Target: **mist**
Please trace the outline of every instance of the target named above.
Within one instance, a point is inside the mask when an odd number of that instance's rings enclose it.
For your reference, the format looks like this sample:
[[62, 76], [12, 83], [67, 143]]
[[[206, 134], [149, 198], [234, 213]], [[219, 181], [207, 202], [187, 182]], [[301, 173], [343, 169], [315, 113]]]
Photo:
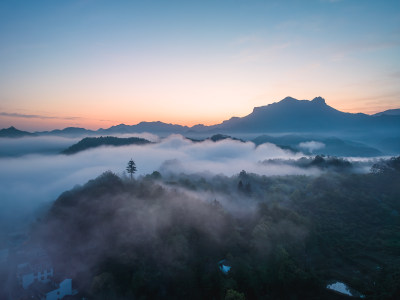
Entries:
[[0, 157], [15, 157], [22, 156], [30, 154], [55, 154], [77, 142], [81, 139], [79, 138], [53, 137], [49, 136], [39, 136], [37, 137], [9, 138], [0, 138]]
[[[61, 151], [78, 142], [85, 137], [72, 137], [50, 136], [38, 136], [34, 137], [12, 138], [0, 138], [0, 157], [17, 157], [32, 154], [59, 154]], [[125, 138], [134, 137], [143, 138], [151, 142], [159, 142], [160, 138], [156, 135], [149, 133], [134, 133], [132, 134], [115, 134], [114, 137]], [[102, 135], [94, 135], [90, 137], [98, 137]]]
[[[249, 299], [261, 299], [265, 292], [263, 284], [279, 295], [271, 299], [288, 299], [280, 295], [286, 291], [297, 295], [311, 291], [320, 295], [319, 299], [326, 299], [324, 286], [314, 274], [324, 274], [323, 281], [333, 279], [351, 283], [363, 292], [382, 294], [388, 285], [374, 285], [371, 292], [371, 282], [387, 281], [377, 266], [385, 266], [397, 259], [397, 251], [384, 255], [374, 244], [383, 238], [386, 244], [398, 234], [398, 226], [387, 227], [398, 218], [398, 196], [399, 157], [380, 161], [371, 174], [358, 174], [331, 172], [315, 176], [265, 176], [244, 172], [234, 176], [194, 174], [172, 174], [166, 177], [153, 174], [133, 180], [120, 178], [111, 172], [106, 172], [84, 185], [61, 194], [52, 206], [43, 222], [39, 222], [33, 239], [45, 247], [58, 270], [64, 270], [80, 284], [80, 289], [98, 299], [127, 299], [135, 297], [172, 299], [210, 299], [212, 294], [223, 294], [231, 287], [247, 295], [258, 295]], [[319, 156], [295, 161], [302, 164], [309, 161], [338, 166], [349, 163], [336, 158], [327, 158], [323, 160]], [[232, 269], [231, 273], [222, 275], [217, 267], [220, 260], [228, 260]], [[161, 148], [186, 145], [180, 138], [172, 137]], [[358, 281], [353, 281], [355, 271], [366, 269], [367, 273], [357, 273]], [[354, 247], [354, 240], [362, 242], [365, 247]], [[384, 237], [378, 234], [383, 229], [387, 230]], [[365, 248], [372, 254], [365, 258]], [[209, 151], [219, 157], [219, 151]], [[368, 222], [375, 216], [375, 223]], [[374, 243], [368, 244], [372, 237]]]
[[[79, 152], [73, 155], [55, 154], [30, 154], [0, 158], [0, 233], [26, 233], [29, 238], [25, 243], [42, 246], [52, 259], [55, 269], [60, 270], [79, 284], [78, 289], [98, 299], [128, 299], [135, 295], [157, 298], [195, 293], [200, 298], [209, 298], [216, 293], [226, 294], [226, 282], [233, 278], [238, 284], [231, 286], [249, 294], [265, 295], [259, 284], [247, 284], [241, 277], [268, 282], [272, 290], [284, 283], [293, 287], [292, 281], [302, 282], [297, 292], [307, 290], [316, 280], [308, 270], [309, 263], [329, 275], [335, 267], [326, 266], [324, 254], [332, 248], [331, 243], [347, 245], [346, 231], [338, 225], [348, 223], [350, 233], [356, 230], [376, 230], [365, 226], [362, 216], [378, 212], [388, 223], [398, 212], [394, 199], [398, 193], [395, 187], [398, 159], [384, 160], [356, 158], [347, 159], [321, 156], [309, 156], [267, 143], [257, 146], [253, 143], [227, 139], [216, 142], [209, 140], [194, 142], [178, 134], [163, 139], [153, 138], [154, 143], [116, 147], [104, 146]], [[217, 266], [221, 258], [232, 261], [232, 277], [222, 277]], [[331, 220], [337, 220], [333, 224], [340, 241], [328, 239], [321, 244], [320, 237], [325, 237], [325, 228], [331, 228]], [[131, 157], [136, 162], [135, 181], [130, 179], [124, 171]], [[17, 152], [30, 145], [32, 139], [22, 139], [12, 145]], [[59, 146], [72, 139], [47, 138], [41, 142]], [[282, 266], [291, 266], [276, 283], [276, 275], [282, 271]], [[377, 162], [373, 172], [368, 175], [371, 165]], [[381, 199], [383, 189], [389, 196]], [[312, 260], [303, 259], [311, 252]], [[377, 231], [387, 223], [381, 222]], [[314, 228], [322, 228], [317, 234]], [[368, 236], [362, 231], [359, 236]]]
[[[38, 240], [50, 255], [56, 268], [63, 270], [78, 281], [83, 289], [91, 293], [98, 299], [127, 299], [133, 296], [108, 295], [110, 285], [114, 290], [123, 285], [120, 271], [125, 270], [130, 282], [128, 290], [125, 286], [118, 293], [129, 293], [142, 294], [147, 298], [183, 299], [183, 297], [173, 297], [188, 288], [188, 282], [199, 282], [195, 287], [198, 294], [211, 292], [204, 281], [199, 276], [214, 278], [213, 285], [218, 284], [219, 271], [216, 263], [226, 256], [239, 263], [240, 257], [245, 255], [265, 261], [276, 249], [277, 239], [282, 244], [301, 245], [308, 233], [307, 224], [282, 208], [257, 208], [250, 204], [241, 203], [242, 215], [233, 212], [227, 199], [221, 201], [221, 197], [231, 198], [230, 203], [237, 201], [228, 187], [224, 195], [216, 193], [190, 191], [177, 185], [166, 185], [161, 182], [144, 179], [125, 181], [110, 172], [106, 172], [81, 187], [75, 188], [61, 195], [53, 205], [45, 221], [40, 224], [33, 239]], [[225, 177], [225, 184], [233, 183], [238, 180]], [[203, 295], [191, 299], [208, 299], [211, 297]], [[249, 198], [235, 190], [237, 194], [251, 202]], [[251, 243], [247, 242], [242, 238], [251, 236]], [[157, 282], [155, 286], [149, 288], [150, 282]], [[60, 236], [58, 228], [63, 228], [63, 232]], [[245, 247], [250, 253], [241, 252]], [[246, 224], [244, 229], [237, 229]]]
[[[19, 220], [30, 220], [27, 216], [33, 216], [35, 211], [55, 200], [60, 193], [73, 187], [82, 184], [108, 170], [120, 175], [124, 175], [127, 162], [131, 158], [135, 161], [137, 169], [135, 176], [150, 174], [158, 169], [162, 174], [199, 173], [205, 175], [222, 174], [228, 176], [238, 174], [241, 170], [262, 175], [317, 175], [322, 172], [316, 168], [304, 169], [292, 164], [269, 164], [264, 161], [271, 159], [289, 160], [297, 159], [305, 155], [299, 153], [295, 154], [268, 143], [256, 147], [252, 142], [245, 143], [228, 139], [216, 142], [208, 141], [194, 143], [180, 135], [172, 135], [156, 143], [145, 145], [134, 145], [119, 147], [100, 147], [68, 156], [54, 153], [55, 150], [59, 151], [77, 141], [76, 139], [53, 137], [43, 137], [0, 140], [3, 153], [10, 153], [20, 154], [32, 151], [44, 151], [44, 154], [31, 154], [15, 157], [8, 156], [0, 158], [0, 193], [1, 197], [0, 208], [0, 216], [3, 224], [17, 224]], [[157, 136], [146, 134], [140, 135], [153, 141], [159, 141]], [[49, 149], [53, 150], [52, 154], [46, 154]]]
[[321, 149], [325, 147], [325, 144], [321, 142], [315, 141], [309, 141], [307, 142], [303, 142], [299, 144], [299, 147], [302, 149], [308, 150], [311, 154], [312, 153], [316, 150], [317, 150]]

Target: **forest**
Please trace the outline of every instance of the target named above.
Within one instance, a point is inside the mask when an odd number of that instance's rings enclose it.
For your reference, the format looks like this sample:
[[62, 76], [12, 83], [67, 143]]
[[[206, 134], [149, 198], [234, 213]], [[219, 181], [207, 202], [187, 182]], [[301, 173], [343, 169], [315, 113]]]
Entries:
[[[90, 299], [348, 299], [349, 297], [326, 289], [327, 284], [337, 281], [345, 283], [367, 299], [400, 299], [400, 157], [377, 161], [368, 173], [340, 172], [334, 169], [317, 176], [292, 175], [282, 176], [263, 176], [243, 171], [233, 176], [197, 174], [162, 174], [158, 172], [132, 179], [107, 171], [95, 179], [61, 194], [44, 217], [36, 222], [32, 228], [30, 242], [42, 245], [49, 254], [57, 270], [61, 270], [73, 279], [82, 295]], [[230, 268], [228, 272], [222, 272], [221, 263]], [[342, 162], [332, 161], [337, 165], [349, 166]], [[325, 158], [316, 157], [317, 163]]]
[[133, 144], [137, 145], [141, 145], [151, 143], [147, 140], [142, 138], [134, 137], [125, 138], [121, 138], [110, 136], [104, 136], [106, 137], [100, 136], [102, 137], [88, 137], [84, 138], [77, 143], [72, 145], [60, 153], [64, 154], [71, 155], [85, 150], [102, 146], [120, 146], [133, 145]]

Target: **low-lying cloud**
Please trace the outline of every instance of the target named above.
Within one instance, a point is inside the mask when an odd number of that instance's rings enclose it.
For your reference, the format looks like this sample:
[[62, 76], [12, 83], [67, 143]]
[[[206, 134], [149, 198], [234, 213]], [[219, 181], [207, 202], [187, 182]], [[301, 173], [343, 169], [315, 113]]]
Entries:
[[325, 144], [321, 142], [315, 141], [309, 141], [307, 142], [303, 142], [299, 144], [299, 148], [307, 151], [311, 153], [312, 153], [317, 150], [323, 149], [325, 146]]
[[79, 138], [51, 137], [52, 136], [41, 136], [37, 137], [13, 138], [0, 138], [0, 157], [13, 156], [21, 156], [29, 154], [48, 154], [57, 153], [66, 148], [79, 141], [81, 139]]
[[[14, 157], [32, 154], [59, 154], [63, 150], [76, 143], [82, 139], [82, 137], [71, 137], [49, 136], [37, 136], [35, 137], [13, 138], [0, 138], [0, 157]], [[148, 133], [137, 133], [133, 134], [122, 134], [112, 135], [121, 138], [137, 137], [145, 139], [152, 142], [159, 142], [160, 138], [156, 135]], [[94, 135], [93, 137], [101, 136], [99, 135]]]
[[[49, 203], [54, 200], [64, 191], [70, 189], [78, 184], [82, 184], [107, 170], [120, 174], [124, 173], [127, 163], [131, 157], [135, 161], [137, 168], [137, 175], [149, 174], [158, 169], [163, 174], [172, 173], [194, 173], [234, 175], [243, 170], [265, 175], [310, 174], [318, 174], [318, 169], [304, 169], [291, 165], [263, 164], [259, 162], [269, 159], [296, 159], [302, 156], [282, 149], [272, 144], [264, 144], [257, 147], [251, 142], [244, 143], [227, 139], [217, 142], [207, 141], [194, 143], [179, 135], [173, 135], [157, 143], [146, 145], [135, 145], [119, 147], [102, 147], [85, 151], [69, 156], [58, 154], [49, 155], [37, 154], [18, 157], [6, 157], [0, 158], [0, 220], [10, 219], [30, 213], [41, 204]], [[58, 137], [38, 137], [36, 138], [24, 138], [8, 142], [7, 148], [19, 153], [23, 152], [25, 148], [37, 147], [37, 150], [53, 148], [70, 145], [72, 140]]]

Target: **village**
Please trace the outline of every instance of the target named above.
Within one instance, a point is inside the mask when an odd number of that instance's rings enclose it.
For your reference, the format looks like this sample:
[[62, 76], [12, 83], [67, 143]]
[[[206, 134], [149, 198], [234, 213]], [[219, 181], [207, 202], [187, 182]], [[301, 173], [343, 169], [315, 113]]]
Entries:
[[62, 271], [54, 269], [51, 259], [44, 249], [39, 245], [35, 245], [29, 241], [28, 235], [23, 232], [18, 232], [7, 235], [0, 245], [0, 278], [2, 283], [0, 286], [0, 298], [11, 300], [59, 300], [63, 299], [68, 300], [85, 300], [86, 298], [82, 297], [74, 287], [72, 279], [62, 273]]

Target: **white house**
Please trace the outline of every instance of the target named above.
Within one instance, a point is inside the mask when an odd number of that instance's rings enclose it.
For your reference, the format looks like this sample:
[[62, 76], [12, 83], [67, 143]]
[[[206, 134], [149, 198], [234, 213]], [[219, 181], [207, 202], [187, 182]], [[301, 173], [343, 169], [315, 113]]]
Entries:
[[41, 298], [41, 300], [56, 300], [63, 299], [64, 296], [77, 294], [76, 293], [76, 291], [72, 289], [72, 279], [64, 279], [64, 280], [54, 287], [56, 289], [52, 289], [47, 292], [45, 292]]
[[224, 274], [228, 274], [231, 268], [230, 264], [224, 259], [220, 261], [219, 260], [218, 264], [220, 271]]
[[31, 263], [22, 263], [17, 266], [17, 276], [19, 284], [26, 290], [32, 283], [37, 282], [41, 282], [46, 283], [50, 281], [54, 274], [53, 266], [47, 261], [42, 261], [33, 264]]
[[65, 279], [58, 283], [52, 281], [47, 283], [37, 282], [31, 285], [29, 289], [31, 299], [50, 300], [60, 300], [67, 296], [72, 295], [76, 295], [77, 291], [72, 289], [72, 279]]

